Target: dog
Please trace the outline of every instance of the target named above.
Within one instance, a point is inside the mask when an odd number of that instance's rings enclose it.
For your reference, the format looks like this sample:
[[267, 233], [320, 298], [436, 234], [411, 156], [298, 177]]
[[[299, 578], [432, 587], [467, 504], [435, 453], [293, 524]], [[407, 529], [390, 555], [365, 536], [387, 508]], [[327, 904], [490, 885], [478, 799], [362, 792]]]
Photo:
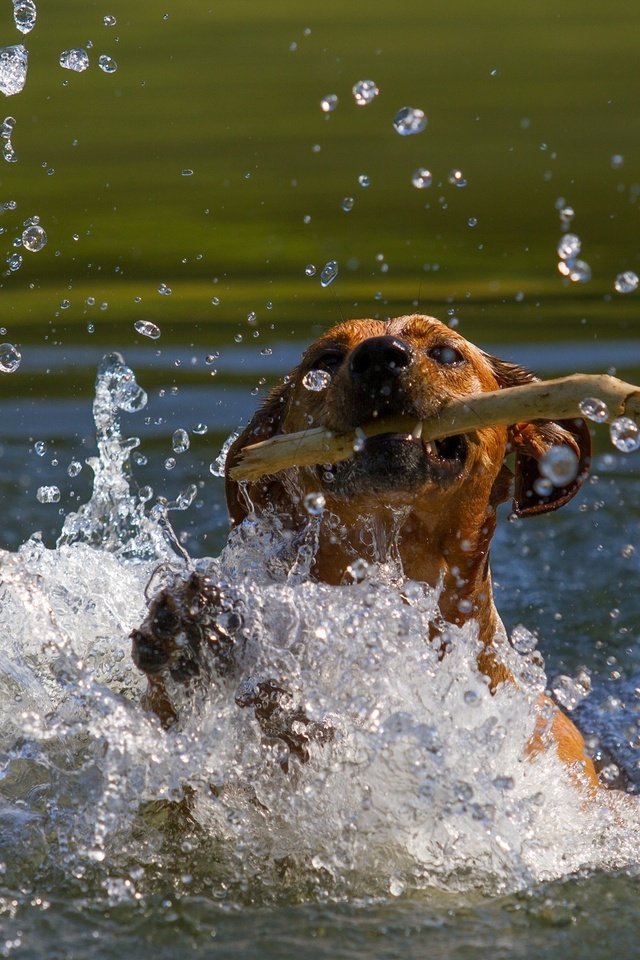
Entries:
[[[309, 347], [298, 366], [270, 394], [229, 450], [226, 463], [226, 498], [233, 527], [255, 514], [276, 517], [283, 530], [301, 532], [309, 525], [308, 497], [320, 494], [324, 502], [310, 575], [330, 585], [348, 582], [353, 563], [365, 554], [370, 563], [385, 563], [392, 553], [404, 577], [438, 588], [442, 624], [433, 626], [429, 642], [440, 643], [446, 657], [445, 625], [476, 622], [482, 649], [477, 662], [492, 691], [514, 679], [495, 653], [496, 638], [505, 634], [493, 597], [488, 553], [496, 525], [497, 506], [512, 497], [514, 514], [528, 518], [562, 507], [575, 495], [588, 473], [591, 451], [590, 434], [584, 420], [538, 421], [480, 428], [470, 433], [427, 442], [421, 439], [419, 422], [436, 416], [449, 401], [527, 383], [537, 379], [524, 368], [491, 356], [433, 317], [415, 314], [387, 320], [349, 320], [332, 328]], [[167, 691], [166, 677], [185, 686], [206, 674], [229, 671], [233, 658], [234, 597], [199, 573], [164, 590], [152, 601], [146, 621], [132, 635], [134, 662], [148, 677], [147, 703], [167, 727], [177, 720], [177, 710]], [[402, 415], [416, 420], [413, 433], [384, 433], [362, 440], [350, 458], [337, 464], [290, 469], [252, 482], [238, 483], [229, 475], [243, 447], [278, 435], [320, 426], [337, 433], [351, 432], [374, 419]], [[235, 699], [239, 707], [252, 707], [265, 735], [281, 739], [291, 754], [305, 762], [310, 741], [332, 739], [330, 726], [310, 723], [279, 681], [252, 678], [243, 682]], [[599, 781], [579, 730], [558, 707], [545, 698], [528, 753], [552, 749], [588, 790], [598, 789]], [[576, 457], [576, 478], [561, 486], [540, 485], [539, 462], [552, 447], [568, 447]], [[508, 453], [514, 454], [513, 471], [504, 462]], [[223, 630], [216, 611], [226, 610]], [[324, 388], [308, 389], [311, 377]]]

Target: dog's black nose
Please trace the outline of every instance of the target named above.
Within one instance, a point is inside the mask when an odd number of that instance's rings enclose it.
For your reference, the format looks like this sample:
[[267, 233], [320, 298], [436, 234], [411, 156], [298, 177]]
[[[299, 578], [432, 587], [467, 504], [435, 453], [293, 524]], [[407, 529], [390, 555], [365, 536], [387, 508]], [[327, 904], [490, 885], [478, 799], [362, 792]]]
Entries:
[[355, 348], [350, 359], [349, 368], [352, 376], [357, 379], [373, 379], [378, 378], [387, 379], [395, 375], [410, 364], [413, 356], [411, 347], [405, 342], [393, 336], [380, 336], [370, 338], [364, 341]]

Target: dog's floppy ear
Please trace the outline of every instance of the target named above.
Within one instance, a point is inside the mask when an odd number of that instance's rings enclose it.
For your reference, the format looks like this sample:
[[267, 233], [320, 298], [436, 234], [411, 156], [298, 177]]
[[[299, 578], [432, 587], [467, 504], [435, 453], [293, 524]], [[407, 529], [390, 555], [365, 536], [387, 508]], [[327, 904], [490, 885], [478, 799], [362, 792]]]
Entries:
[[[577, 492], [587, 476], [591, 458], [591, 438], [588, 426], [581, 418], [554, 421], [542, 420], [514, 424], [509, 429], [509, 451], [515, 452], [514, 490], [513, 509], [516, 516], [523, 517], [555, 510], [569, 501]], [[565, 485], [551, 487], [550, 492], [539, 492], [542, 478], [538, 464], [551, 447], [566, 446], [575, 454], [577, 461], [576, 477]], [[520, 366], [486, 355], [491, 365], [500, 387], [512, 387], [536, 381], [538, 378]]]
[[260, 408], [253, 416], [251, 420], [229, 449], [225, 464], [225, 492], [230, 519], [235, 524], [239, 524], [248, 514], [252, 507], [262, 508], [266, 505], [275, 501], [282, 489], [282, 483], [274, 477], [263, 477], [254, 482], [240, 484], [229, 476], [229, 470], [240, 460], [240, 452], [243, 447], [271, 438], [280, 432], [287, 411], [293, 381], [289, 380], [271, 391]]

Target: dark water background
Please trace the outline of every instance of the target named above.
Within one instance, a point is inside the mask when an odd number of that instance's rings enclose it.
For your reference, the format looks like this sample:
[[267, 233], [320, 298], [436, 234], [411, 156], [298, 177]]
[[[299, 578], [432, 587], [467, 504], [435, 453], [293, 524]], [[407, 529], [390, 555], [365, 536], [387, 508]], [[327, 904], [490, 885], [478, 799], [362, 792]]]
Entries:
[[[17, 119], [13, 141], [19, 162], [1, 165], [0, 200], [18, 204], [0, 215], [0, 255], [9, 255], [27, 217], [38, 215], [49, 237], [46, 247], [0, 281], [2, 339], [17, 345], [24, 359], [16, 374], [0, 374], [0, 493], [4, 510], [0, 545], [13, 550], [36, 529], [53, 546], [63, 515], [89, 494], [89, 468], [72, 480], [66, 468], [93, 453], [91, 405], [96, 364], [106, 351], [121, 350], [151, 396], [145, 423], [134, 422], [147, 464], [137, 464], [135, 478], [169, 499], [193, 481], [201, 487], [195, 505], [175, 520], [192, 554], [213, 554], [227, 531], [221, 485], [208, 469], [227, 433], [246, 418], [262, 392], [294, 363], [305, 341], [344, 316], [390, 316], [415, 310], [460, 320], [458, 330], [491, 351], [524, 363], [543, 375], [614, 370], [626, 380], [640, 379], [639, 293], [616, 294], [613, 279], [623, 270], [639, 270], [640, 124], [637, 55], [640, 9], [632, 2], [431, 2], [369, 0], [367, 4], [243, 0], [239, 3], [59, 0], [39, 6], [37, 27], [26, 38], [30, 61], [26, 88], [4, 106]], [[150, 900], [136, 908], [66, 897], [63, 877], [44, 911], [33, 879], [0, 901], [0, 955], [28, 957], [152, 956], [514, 957], [637, 955], [638, 887], [635, 875], [570, 878], [499, 902], [437, 902], [408, 897], [396, 902], [224, 907], [203, 897]], [[596, 477], [583, 504], [527, 527], [505, 526], [497, 542], [495, 565], [500, 605], [511, 625], [521, 620], [541, 632], [550, 669], [572, 671], [585, 662], [608, 684], [614, 672], [633, 678], [640, 649], [638, 458], [615, 455], [601, 433]], [[572, 285], [557, 272], [556, 246], [562, 235], [558, 207], [570, 204], [593, 279]], [[397, 110], [408, 105], [423, 108], [430, 119], [425, 133], [401, 139], [391, 125]], [[77, 75], [58, 67], [61, 50], [90, 43], [91, 68]], [[191, 448], [167, 471], [172, 432], [180, 426], [191, 432]], [[381, 92], [366, 108], [354, 105], [351, 85], [371, 77]], [[45, 483], [61, 487], [60, 504], [38, 504], [35, 491]], [[8, 6], [1, 20], [3, 43], [20, 43]], [[322, 289], [319, 272], [329, 259], [339, 262], [339, 278]], [[162, 331], [155, 341], [135, 333], [135, 320], [152, 320]], [[433, 186], [417, 191], [410, 177], [422, 165], [433, 173]], [[101, 53], [112, 55], [119, 69], [109, 76], [96, 66]], [[338, 109], [326, 116], [319, 106], [326, 94], [338, 94]], [[462, 170], [467, 187], [448, 182], [453, 169]]]

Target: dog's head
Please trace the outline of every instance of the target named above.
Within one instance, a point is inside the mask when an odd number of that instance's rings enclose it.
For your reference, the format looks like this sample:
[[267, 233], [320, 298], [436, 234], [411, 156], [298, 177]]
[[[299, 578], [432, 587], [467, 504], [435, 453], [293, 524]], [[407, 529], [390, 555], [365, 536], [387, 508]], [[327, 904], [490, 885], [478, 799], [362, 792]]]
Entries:
[[[417, 435], [385, 433], [364, 440], [351, 458], [332, 466], [320, 465], [263, 478], [242, 489], [227, 476], [227, 498], [232, 521], [240, 522], [252, 506], [259, 509], [269, 504], [290, 515], [310, 492], [322, 492], [335, 510], [348, 505], [348, 512], [373, 512], [380, 503], [435, 513], [455, 507], [455, 511], [493, 506], [513, 493], [515, 513], [524, 516], [555, 509], [570, 500], [586, 476], [590, 453], [590, 435], [583, 420], [546, 421], [482, 428], [474, 433], [425, 442]], [[334, 327], [309, 347], [297, 368], [272, 393], [231, 448], [227, 461], [227, 471], [237, 460], [241, 447], [277, 435], [322, 426], [336, 432], [351, 431], [377, 418], [404, 415], [420, 420], [435, 416], [449, 401], [532, 381], [536, 378], [525, 369], [490, 356], [435, 318], [413, 315], [387, 321], [353, 320]], [[540, 483], [539, 462], [553, 445], [570, 447], [579, 463], [574, 481], [547, 489]], [[515, 452], [515, 486], [510, 471], [502, 465], [506, 452]]]

